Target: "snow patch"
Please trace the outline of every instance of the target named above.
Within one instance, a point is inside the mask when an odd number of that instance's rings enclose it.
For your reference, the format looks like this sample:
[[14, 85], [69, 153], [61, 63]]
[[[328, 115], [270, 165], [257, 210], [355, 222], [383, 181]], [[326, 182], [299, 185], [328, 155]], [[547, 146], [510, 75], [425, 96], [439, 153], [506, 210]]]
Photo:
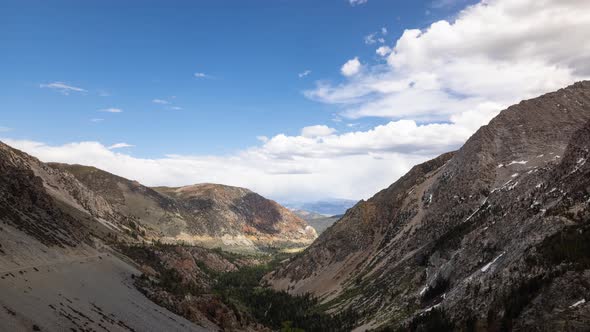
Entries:
[[514, 164], [520, 164], [524, 165], [524, 164], [528, 163], [528, 161], [522, 160], [520, 161], [512, 161], [506, 166], [510, 166]]
[[516, 177], [520, 174], [519, 173], [515, 173], [511, 175], [512, 178]]
[[466, 222], [470, 220], [476, 213], [480, 211], [481, 207], [487, 202], [488, 198], [489, 197], [486, 197], [481, 204], [471, 215], [466, 218], [463, 222]]
[[487, 264], [483, 267], [481, 268], [481, 272], [487, 272], [488, 269], [500, 258], [506, 253], [504, 252], [498, 256], [493, 260]]
[[574, 308], [581, 305], [585, 303], [586, 301], [587, 300], [583, 299], [579, 301], [578, 301], [570, 306], [570, 308]]
[[420, 294], [419, 292], [420, 296], [423, 296], [426, 292], [428, 288], [428, 286], [425, 286], [420, 292]]
[[432, 306], [424, 310], [421, 314], [421, 315], [425, 313], [427, 313], [440, 306], [442, 304], [440, 303], [437, 304]]
[[514, 189], [518, 184], [519, 182], [517, 181], [511, 185], [507, 187], [507, 190], [510, 191]]

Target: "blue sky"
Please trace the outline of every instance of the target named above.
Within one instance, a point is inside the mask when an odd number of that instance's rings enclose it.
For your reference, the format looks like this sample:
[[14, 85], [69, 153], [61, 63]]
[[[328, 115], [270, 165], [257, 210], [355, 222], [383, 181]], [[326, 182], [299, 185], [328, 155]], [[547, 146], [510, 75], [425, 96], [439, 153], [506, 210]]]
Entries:
[[43, 160], [91, 165], [146, 184], [175, 186], [211, 182], [242, 186], [282, 201], [304, 201], [329, 198], [364, 199], [394, 182], [414, 165], [459, 147], [478, 129], [506, 106], [590, 77], [590, 52], [585, 31], [590, 31], [590, 1], [580, 0], [427, 0], [421, 1], [363, 0], [58, 1], [0, 0], [0, 139]]
[[[144, 157], [155, 157], [167, 154], [225, 154], [256, 144], [258, 135], [272, 136], [279, 133], [296, 134], [304, 126], [327, 123], [341, 131], [347, 130], [346, 123], [331, 121], [338, 108], [307, 99], [302, 92], [313, 87], [316, 80], [340, 81], [339, 66], [354, 55], [378, 63], [375, 46], [364, 44], [364, 37], [386, 27], [388, 33], [382, 37], [390, 43], [398, 38], [407, 26], [423, 27], [434, 19], [451, 15], [457, 9], [453, 6], [438, 7], [430, 1], [373, 1], [353, 7], [347, 0], [319, 1], [315, 0], [215, 1], [149, 1], [141, 2], [101, 1], [3, 1], [0, 13], [2, 49], [0, 86], [3, 96], [2, 126], [12, 128], [11, 137], [61, 144], [73, 141], [100, 141], [107, 145], [125, 141], [136, 146], [129, 153]], [[65, 94], [38, 86], [58, 81], [88, 91]], [[368, 118], [358, 122], [368, 127], [385, 120]], [[118, 107], [123, 113], [111, 114], [96, 110]], [[153, 99], [167, 100], [169, 105], [154, 104]], [[301, 79], [297, 75], [307, 70], [312, 72]], [[203, 78], [193, 77], [198, 72], [208, 76]]]

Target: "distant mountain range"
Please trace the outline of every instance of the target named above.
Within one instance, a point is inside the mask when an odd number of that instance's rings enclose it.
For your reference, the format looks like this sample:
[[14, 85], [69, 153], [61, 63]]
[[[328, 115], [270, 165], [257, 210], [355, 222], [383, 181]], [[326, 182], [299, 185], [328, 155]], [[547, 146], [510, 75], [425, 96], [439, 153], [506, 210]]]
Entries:
[[307, 222], [311, 226], [315, 229], [318, 234], [319, 235], [336, 222], [344, 215], [327, 216], [317, 213], [304, 210], [293, 209], [292, 212]]
[[288, 208], [296, 210], [303, 210], [307, 211], [312, 212], [326, 216], [330, 216], [341, 215], [345, 213], [348, 209], [355, 205], [358, 201], [354, 200], [344, 199], [323, 199], [323, 200], [303, 202], [283, 202], [283, 205]]

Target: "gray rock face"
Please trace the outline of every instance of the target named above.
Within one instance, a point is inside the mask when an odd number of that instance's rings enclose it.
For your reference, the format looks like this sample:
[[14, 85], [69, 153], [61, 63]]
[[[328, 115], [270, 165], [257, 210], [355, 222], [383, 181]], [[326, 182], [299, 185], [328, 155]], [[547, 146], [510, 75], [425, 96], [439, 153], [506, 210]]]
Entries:
[[[392, 185], [367, 201], [360, 202], [301, 255], [286, 263], [266, 278], [274, 287], [294, 293], [313, 292], [335, 311], [351, 307], [361, 312], [365, 319], [359, 322], [360, 329], [391, 325], [415, 328], [433, 316], [433, 307], [444, 312], [444, 317], [458, 328], [541, 330], [549, 326], [554, 330], [583, 330], [590, 327], [590, 306], [575, 303], [590, 297], [590, 285], [585, 277], [590, 271], [590, 249], [588, 245], [590, 190], [590, 165], [586, 161], [590, 156], [590, 82], [581, 82], [555, 92], [511, 106], [474, 134], [459, 151], [447, 154], [415, 167]], [[564, 285], [569, 285], [566, 292], [558, 292]]]

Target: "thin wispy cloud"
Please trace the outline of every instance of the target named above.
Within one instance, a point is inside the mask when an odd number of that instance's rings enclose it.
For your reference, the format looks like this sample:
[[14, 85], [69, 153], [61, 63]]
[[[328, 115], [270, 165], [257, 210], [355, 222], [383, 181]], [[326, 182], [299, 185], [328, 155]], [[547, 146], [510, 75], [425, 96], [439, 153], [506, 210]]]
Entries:
[[0, 132], [7, 132], [12, 131], [12, 128], [1, 126], [0, 127]]
[[454, 7], [456, 6], [465, 4], [468, 0], [434, 0], [430, 5], [430, 7], [437, 9]]
[[133, 147], [136, 145], [132, 145], [124, 142], [120, 142], [122, 143], [117, 143], [112, 145], [107, 148], [110, 150]]
[[93, 118], [89, 121], [96, 123], [104, 121], [104, 119], [100, 118]]
[[112, 113], [122, 113], [123, 111], [122, 109], [116, 108], [107, 108], [106, 109], [102, 109], [98, 110], [101, 112]]
[[174, 110], [181, 110], [184, 108], [177, 106], [170, 106], [169, 109]]
[[40, 84], [40, 88], [47, 88], [52, 89], [61, 93], [65, 95], [68, 95], [73, 92], [82, 93], [88, 92], [87, 91], [87, 90], [82, 88], [67, 84], [63, 82], [55, 81], [57, 82], [53, 82], [44, 84]]
[[300, 73], [298, 73], [298, 77], [301, 78], [303, 78], [311, 74], [313, 72], [310, 70], [306, 70]]
[[349, 4], [352, 6], [355, 6], [365, 4], [369, 1], [367, 0], [349, 0]]
[[388, 32], [388, 31], [386, 27], [382, 27], [378, 32], [374, 32], [364, 37], [364, 40], [365, 44], [370, 45], [378, 43], [382, 44], [386, 42], [384, 36], [386, 36]]
[[199, 79], [206, 78], [212, 78], [212, 76], [202, 72], [196, 72], [192, 75], [196, 78], [201, 78]]
[[160, 99], [153, 99], [152, 102], [156, 104], [166, 105], [170, 103], [166, 100]]

